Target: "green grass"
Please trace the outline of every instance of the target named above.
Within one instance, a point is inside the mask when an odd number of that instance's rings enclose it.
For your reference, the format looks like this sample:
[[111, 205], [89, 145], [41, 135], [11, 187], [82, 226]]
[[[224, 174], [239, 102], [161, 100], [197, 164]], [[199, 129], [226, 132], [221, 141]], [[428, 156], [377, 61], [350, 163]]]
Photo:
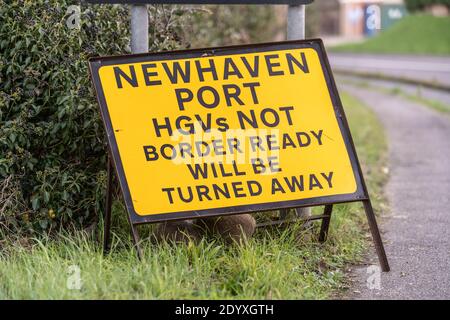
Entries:
[[[178, 299], [183, 298], [240, 299], [326, 299], [340, 292], [347, 287], [345, 272], [347, 265], [360, 261], [367, 248], [367, 229], [364, 215], [360, 204], [337, 205], [333, 216], [329, 238], [325, 244], [318, 244], [317, 239], [318, 225], [312, 231], [303, 231], [295, 224], [287, 227], [261, 230], [244, 246], [226, 246], [219, 240], [204, 240], [198, 245], [152, 245], [147, 242], [143, 261], [138, 260], [130, 244], [122, 204], [114, 203], [114, 232], [112, 253], [106, 257], [102, 255], [100, 245], [92, 237], [80, 232], [62, 233], [52, 239], [15, 239], [5, 236], [0, 242], [0, 299], [126, 299]], [[373, 114], [352, 97], [343, 94], [343, 99], [359, 154], [362, 160], [375, 206], [378, 210], [383, 203], [381, 189], [385, 176], [382, 169], [386, 147], [383, 131]], [[72, 264], [79, 267], [82, 284], [80, 291], [67, 289], [67, 282], [70, 278]], [[140, 231], [148, 234], [148, 229]]]
[[397, 87], [390, 90], [389, 89], [389, 93], [393, 95], [397, 95], [407, 99], [411, 101], [419, 103], [437, 111], [443, 113], [449, 114], [450, 112], [450, 105], [442, 103], [442, 102], [435, 100], [424, 98], [421, 94], [420, 89], [414, 94], [409, 93]]
[[435, 17], [428, 15], [412, 15], [406, 17], [388, 29], [376, 36], [362, 43], [342, 45], [331, 48], [332, 51], [343, 52], [370, 53], [385, 53], [408, 54], [445, 55], [450, 55], [450, 17]]

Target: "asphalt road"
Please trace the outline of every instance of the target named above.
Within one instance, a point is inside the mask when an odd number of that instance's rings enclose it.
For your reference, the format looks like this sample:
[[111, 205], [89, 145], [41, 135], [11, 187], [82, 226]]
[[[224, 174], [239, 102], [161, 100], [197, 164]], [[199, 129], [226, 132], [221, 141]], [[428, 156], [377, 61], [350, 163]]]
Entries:
[[397, 55], [352, 54], [346, 53], [329, 53], [329, 59], [334, 70], [348, 70], [360, 72], [377, 73], [398, 77], [409, 78], [415, 80], [434, 82], [445, 85], [450, 86], [450, 57], [437, 57], [419, 56]]
[[[371, 265], [377, 265], [377, 259], [372, 250], [367, 260], [367, 265], [356, 268], [353, 274], [354, 285], [350, 292], [349, 298], [360, 299], [450, 299], [450, 116], [444, 115], [413, 101], [381, 91], [341, 84], [340, 89], [348, 92], [358, 98], [375, 111], [385, 128], [388, 140], [390, 177], [385, 191], [389, 201], [389, 212], [383, 214], [381, 229], [391, 267], [391, 273], [381, 273], [381, 286], [377, 288], [374, 270], [366, 268]], [[368, 279], [371, 284], [372, 289], [368, 288]]]

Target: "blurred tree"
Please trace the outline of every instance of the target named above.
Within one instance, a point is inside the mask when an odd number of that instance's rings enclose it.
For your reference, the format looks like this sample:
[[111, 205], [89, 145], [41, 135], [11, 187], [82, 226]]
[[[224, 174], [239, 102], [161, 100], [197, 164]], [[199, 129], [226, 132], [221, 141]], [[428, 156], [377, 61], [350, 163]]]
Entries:
[[319, 1], [317, 1], [306, 7], [306, 37], [315, 37], [319, 36], [321, 30], [320, 29], [320, 24], [321, 24], [319, 12], [320, 12], [319, 7]]
[[219, 5], [208, 5], [194, 11], [193, 22], [186, 30], [185, 39], [190, 43], [192, 47], [200, 47], [219, 46], [257, 42], [264, 42], [273, 41], [278, 30], [283, 27], [277, 17], [274, 6], [257, 6], [231, 5], [227, 6]]
[[450, 0], [405, 0], [405, 3], [409, 11], [413, 12], [418, 11], [422, 11], [428, 7], [432, 5], [439, 4], [444, 5], [449, 8], [450, 8]]
[[[286, 28], [287, 6], [250, 6], [232, 5], [228, 6], [218, 5], [210, 5], [194, 11], [194, 22], [186, 29], [185, 40], [193, 47], [221, 46], [228, 45], [278, 41], [285, 40], [286, 32]], [[314, 5], [308, 5], [306, 11], [306, 36], [311, 37], [319, 35], [320, 24], [318, 11], [318, 7]]]

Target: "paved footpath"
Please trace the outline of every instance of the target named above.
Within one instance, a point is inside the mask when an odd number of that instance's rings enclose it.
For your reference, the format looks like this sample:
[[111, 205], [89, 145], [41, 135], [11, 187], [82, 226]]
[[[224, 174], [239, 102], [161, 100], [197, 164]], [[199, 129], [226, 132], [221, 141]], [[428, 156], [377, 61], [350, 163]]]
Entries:
[[[389, 161], [390, 177], [386, 187], [386, 192], [389, 202], [390, 213], [381, 224], [382, 233], [391, 267], [391, 272], [381, 274], [381, 290], [367, 288], [367, 266], [357, 268], [354, 277], [354, 286], [351, 290], [351, 299], [450, 299], [450, 118], [417, 103], [395, 96], [367, 89], [345, 85], [340, 88], [358, 98], [375, 111], [386, 130], [389, 148]], [[369, 264], [377, 264], [376, 256], [371, 253]]]

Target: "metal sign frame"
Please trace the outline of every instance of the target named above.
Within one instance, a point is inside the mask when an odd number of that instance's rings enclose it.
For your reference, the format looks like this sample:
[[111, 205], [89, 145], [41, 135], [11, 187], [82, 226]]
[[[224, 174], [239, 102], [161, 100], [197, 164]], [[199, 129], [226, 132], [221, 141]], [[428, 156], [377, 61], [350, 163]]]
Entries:
[[[91, 76], [95, 89], [102, 117], [107, 133], [110, 159], [108, 166], [108, 187], [106, 199], [104, 248], [108, 251], [110, 239], [111, 203], [112, 199], [111, 195], [114, 166], [120, 185], [128, 213], [128, 218], [131, 226], [133, 238], [140, 256], [139, 237], [136, 226], [142, 224], [175, 220], [200, 218], [258, 212], [280, 209], [285, 213], [287, 209], [325, 205], [324, 214], [305, 218], [301, 220], [315, 220], [322, 219], [319, 241], [325, 241], [328, 231], [333, 204], [352, 202], [363, 202], [365, 211], [380, 263], [383, 271], [389, 271], [389, 266], [367, 189], [346, 118], [323, 43], [321, 39], [311, 39], [270, 43], [199, 49], [183, 50], [168, 52], [90, 58], [89, 63]], [[138, 215], [134, 210], [130, 192], [125, 176], [106, 101], [99, 76], [99, 70], [102, 66], [164, 60], [171, 60], [202, 57], [206, 55], [211, 57], [247, 53], [272, 51], [304, 48], [312, 48], [317, 51], [333, 106], [335, 115], [349, 156], [357, 187], [356, 192], [351, 194], [334, 195], [296, 200], [238, 206], [194, 211], [186, 211], [144, 216]], [[285, 223], [296, 219], [286, 220], [283, 219], [259, 225], [264, 226]]]

